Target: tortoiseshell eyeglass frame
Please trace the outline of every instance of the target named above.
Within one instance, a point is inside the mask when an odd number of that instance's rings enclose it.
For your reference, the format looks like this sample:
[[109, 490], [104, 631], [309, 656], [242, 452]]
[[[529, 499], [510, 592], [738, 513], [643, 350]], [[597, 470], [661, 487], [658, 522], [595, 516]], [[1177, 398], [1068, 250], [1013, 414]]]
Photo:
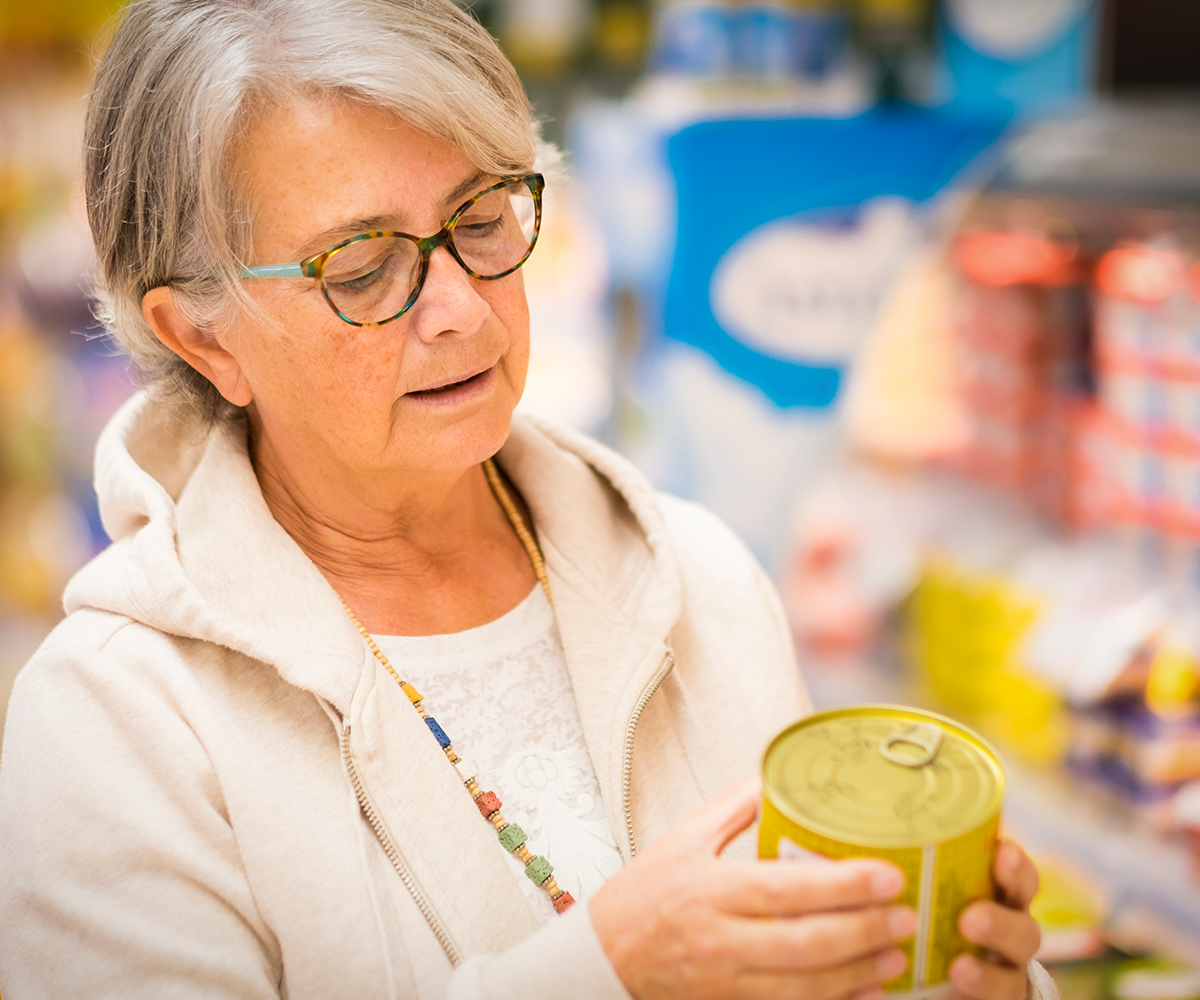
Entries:
[[[316, 279], [328, 305], [339, 318], [350, 325], [361, 327], [381, 326], [402, 316], [415, 304], [425, 281], [432, 252], [443, 245], [459, 265], [471, 276], [480, 280], [494, 280], [505, 277], [519, 269], [530, 256], [538, 239], [542, 214], [542, 198], [545, 182], [543, 174], [535, 173], [508, 176], [480, 191], [458, 207], [438, 233], [424, 238], [401, 232], [382, 231], [363, 233], [342, 241], [297, 263], [253, 266], [242, 268], [238, 275], [243, 278], [307, 277]], [[400, 310], [388, 318], [370, 322], [358, 322], [343, 314], [329, 294], [324, 278], [324, 265], [334, 253], [352, 244], [378, 237], [391, 237], [409, 240], [415, 244], [419, 253], [418, 273], [411, 293]], [[535, 213], [533, 231], [529, 246], [518, 262], [500, 273], [487, 275], [476, 272], [464, 262], [453, 242], [453, 232], [462, 215], [473, 205], [491, 193], [520, 182], [528, 187], [534, 201]]]

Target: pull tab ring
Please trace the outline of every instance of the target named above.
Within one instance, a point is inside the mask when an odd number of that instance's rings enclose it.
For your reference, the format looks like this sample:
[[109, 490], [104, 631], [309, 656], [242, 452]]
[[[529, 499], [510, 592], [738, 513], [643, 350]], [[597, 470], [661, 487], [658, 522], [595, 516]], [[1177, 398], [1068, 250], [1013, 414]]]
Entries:
[[[914, 724], [897, 730], [882, 740], [879, 748], [881, 755], [891, 762], [910, 768], [920, 768], [932, 762], [936, 757], [941, 747], [944, 737], [944, 732], [940, 727], [927, 724]], [[899, 753], [893, 748], [899, 745], [906, 745], [918, 748], [923, 752], [917, 757]]]

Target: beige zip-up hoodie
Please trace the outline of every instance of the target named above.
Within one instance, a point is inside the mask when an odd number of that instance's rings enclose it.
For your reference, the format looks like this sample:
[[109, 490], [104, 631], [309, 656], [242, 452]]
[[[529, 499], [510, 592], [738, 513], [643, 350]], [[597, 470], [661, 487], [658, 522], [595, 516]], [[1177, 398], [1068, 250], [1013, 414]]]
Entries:
[[[352, 627], [327, 581], [270, 515], [248, 459], [244, 429], [220, 427], [198, 444], [174, 436], [159, 407], [139, 394], [116, 415], [97, 445], [97, 490], [112, 545], [79, 573], [66, 592], [67, 615], [18, 677], [10, 705], [0, 772], [0, 991], [6, 1000], [49, 997], [212, 998], [626, 998], [581, 905], [540, 929], [494, 838], [427, 729]], [[772, 586], [741, 543], [706, 510], [656, 493], [628, 463], [587, 438], [520, 417], [498, 459], [529, 504], [548, 571], [567, 663], [586, 740], [613, 830], [627, 859], [731, 781], [755, 770], [768, 737], [808, 709], [781, 609]]]

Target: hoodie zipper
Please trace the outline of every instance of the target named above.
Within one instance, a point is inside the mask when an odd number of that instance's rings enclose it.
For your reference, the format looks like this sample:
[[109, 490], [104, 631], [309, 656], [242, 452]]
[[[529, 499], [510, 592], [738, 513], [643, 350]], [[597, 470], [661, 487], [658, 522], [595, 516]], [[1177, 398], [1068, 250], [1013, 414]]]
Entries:
[[631, 858], [636, 857], [637, 851], [631, 807], [632, 756], [637, 725], [644, 710], [650, 699], [673, 668], [675, 663], [673, 651], [668, 648], [661, 666], [638, 699], [626, 729], [623, 751], [622, 774], [621, 784], [622, 800], [627, 837]]
[[462, 957], [443, 924], [434, 911], [405, 865], [395, 844], [380, 818], [365, 790], [350, 752], [350, 726], [347, 722], [342, 728], [340, 740], [341, 755], [362, 812], [371, 827], [403, 884], [430, 927], [452, 965], [456, 966], [461, 963]]
[[[343, 725], [340, 737], [341, 755], [361, 810], [406, 889], [438, 940], [452, 965], [457, 966], [463, 960], [445, 928], [406, 867], [391, 837], [379, 817], [362, 783], [350, 751], [350, 727], [348, 723]], [[673, 668], [675, 663], [673, 651], [668, 648], [661, 665], [637, 701], [626, 729], [623, 752], [621, 788], [626, 831], [631, 857], [635, 857], [637, 852], [631, 807], [632, 756], [637, 725], [650, 699]]]

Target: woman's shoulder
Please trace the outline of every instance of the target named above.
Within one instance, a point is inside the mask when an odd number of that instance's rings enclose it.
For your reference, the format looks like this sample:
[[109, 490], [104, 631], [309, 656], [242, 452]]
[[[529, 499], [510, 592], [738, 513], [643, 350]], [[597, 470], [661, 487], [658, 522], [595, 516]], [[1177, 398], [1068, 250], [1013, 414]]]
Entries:
[[175, 691], [187, 668], [173, 638], [121, 614], [90, 607], [73, 611], [54, 628], [17, 675], [9, 705], [6, 740], [27, 723], [34, 730], [69, 741], [75, 739], [90, 717], [105, 713], [134, 727], [144, 723], [147, 713], [154, 715], [153, 704], [173, 714], [179, 714], [179, 697]]
[[[573, 475], [554, 476], [555, 486], [571, 495], [558, 497], [554, 506], [571, 508], [573, 529], [610, 527], [599, 520], [637, 526], [632, 532], [655, 549], [665, 543], [684, 578], [685, 587], [709, 582], [721, 589], [773, 590], [757, 561], [741, 539], [714, 513], [700, 504], [660, 491], [632, 461], [591, 437], [538, 417], [523, 415], [514, 423], [515, 450], [526, 475], [533, 466], [544, 473], [547, 466], [561, 464], [575, 470]], [[607, 503], [585, 503], [598, 488], [610, 498]], [[630, 531], [613, 531], [613, 539], [629, 541]], [[550, 476], [529, 476], [532, 485], [541, 486]], [[589, 509], [593, 516], [589, 522], [585, 515]]]
[[203, 736], [204, 726], [199, 721], [213, 716], [218, 705], [232, 706], [234, 716], [242, 713], [238, 707], [279, 698], [280, 682], [267, 670], [255, 669], [246, 656], [212, 643], [171, 634], [127, 615], [108, 610], [86, 607], [72, 611], [52, 630], [17, 675], [9, 703], [5, 731], [5, 747], [20, 734], [38, 741], [49, 739], [73, 746], [105, 732], [102, 742], [111, 748], [123, 744], [143, 744], [148, 731], [166, 728], [188, 743]]
[[[47, 788], [61, 800], [78, 803], [94, 799], [100, 788], [119, 798], [138, 783], [130, 777], [155, 772], [155, 761], [170, 760], [170, 782], [185, 780], [185, 775], [207, 773], [203, 750], [182, 706], [178, 680], [178, 657], [170, 654], [170, 640], [126, 617], [109, 612], [87, 609], [74, 612], [61, 621], [18, 673], [8, 705], [0, 767], [0, 812], [27, 808]], [[60, 820], [60, 812], [39, 809], [32, 825]]]
[[740, 537], [711, 510], [701, 503], [656, 490], [655, 499], [665, 524], [681, 556], [697, 561], [729, 563], [749, 569], [758, 567], [757, 561]]
[[84, 608], [71, 612], [52, 629], [17, 675], [12, 703], [19, 709], [23, 693], [31, 690], [42, 691], [48, 688], [60, 693], [76, 684], [87, 685], [86, 675], [97, 671], [102, 676], [115, 675], [126, 670], [125, 658], [120, 655], [121, 648], [128, 645], [131, 631], [147, 631], [127, 615], [93, 608]]
[[765, 642], [792, 658], [790, 633], [776, 588], [765, 571], [743, 541], [713, 512], [700, 504], [660, 492], [657, 498], [679, 567], [687, 617], [715, 630], [753, 636], [756, 642]]
[[[620, 495], [633, 514], [641, 520], [643, 529], [651, 533], [662, 523], [679, 541], [708, 542], [722, 553], [748, 559], [753, 558], [737, 536], [712, 512], [698, 503], [680, 498], [657, 489], [646, 474], [627, 457], [591, 436], [538, 416], [520, 413], [514, 421], [514, 441], [522, 453], [538, 453], [529, 447], [532, 437], [549, 445], [558, 457], [590, 471], [592, 477]], [[543, 451], [540, 459], [544, 463], [547, 452]]]

